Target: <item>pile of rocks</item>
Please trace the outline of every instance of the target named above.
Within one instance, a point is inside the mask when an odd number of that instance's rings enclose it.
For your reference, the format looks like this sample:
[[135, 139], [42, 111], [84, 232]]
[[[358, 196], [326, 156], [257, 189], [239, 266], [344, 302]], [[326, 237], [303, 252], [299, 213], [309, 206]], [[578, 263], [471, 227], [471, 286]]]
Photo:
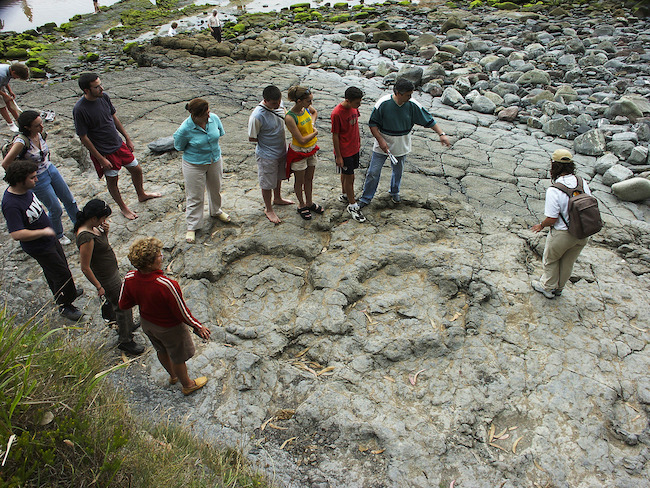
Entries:
[[555, 11], [555, 15], [487, 9], [470, 11], [392, 7], [377, 7], [374, 17], [381, 16], [388, 20], [364, 19], [336, 24], [312, 22], [305, 26], [298, 24], [290, 31], [265, 29], [252, 25], [247, 33], [218, 45], [207, 34], [154, 38], [150, 45], [132, 49], [131, 53], [141, 66], [169, 66], [169, 50], [178, 49], [200, 56], [222, 56], [237, 60], [269, 60], [334, 71], [342, 76], [382, 77], [382, 84], [390, 85], [399, 77], [409, 78], [423, 92], [439, 98], [442, 103], [459, 110], [495, 115], [503, 122], [526, 126], [529, 133], [539, 137], [557, 137], [573, 141], [574, 153], [600, 157], [596, 169], [607, 186], [637, 177], [630, 183], [616, 187], [616, 195], [625, 200], [640, 201], [650, 198], [650, 164], [648, 147], [650, 140], [650, 23], [619, 11], [613, 22], [604, 23], [598, 18], [586, 18], [580, 8]]

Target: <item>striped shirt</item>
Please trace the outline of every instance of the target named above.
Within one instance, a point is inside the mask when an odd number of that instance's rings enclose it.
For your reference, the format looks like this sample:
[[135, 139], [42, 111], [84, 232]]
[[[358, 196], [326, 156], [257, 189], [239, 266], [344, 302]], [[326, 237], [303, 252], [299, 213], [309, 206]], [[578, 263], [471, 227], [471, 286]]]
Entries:
[[202, 325], [191, 313], [183, 298], [179, 284], [174, 280], [165, 276], [161, 270], [145, 273], [136, 270], [128, 272], [125, 277], [120, 294], [119, 305], [120, 309], [129, 309], [138, 304], [141, 317], [150, 322], [161, 327], [173, 327], [184, 323], [198, 330], [202, 330]]

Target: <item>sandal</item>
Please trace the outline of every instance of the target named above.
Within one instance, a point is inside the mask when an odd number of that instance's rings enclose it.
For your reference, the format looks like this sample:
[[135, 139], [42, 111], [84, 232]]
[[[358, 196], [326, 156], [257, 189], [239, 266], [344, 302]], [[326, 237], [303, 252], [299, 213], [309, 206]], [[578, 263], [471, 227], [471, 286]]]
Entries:
[[323, 207], [315, 203], [311, 203], [313, 204], [309, 207], [309, 210], [314, 212], [318, 214], [323, 214], [325, 210]]
[[311, 220], [312, 216], [310, 212], [310, 208], [308, 207], [304, 207], [300, 208], [297, 208], [297, 211], [301, 217], [305, 220]]

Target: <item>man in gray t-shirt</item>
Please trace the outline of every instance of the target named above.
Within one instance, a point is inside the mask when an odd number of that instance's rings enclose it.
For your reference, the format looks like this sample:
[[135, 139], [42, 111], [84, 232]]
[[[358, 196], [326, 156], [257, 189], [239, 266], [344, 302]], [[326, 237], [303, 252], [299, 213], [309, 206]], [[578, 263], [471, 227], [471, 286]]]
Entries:
[[[108, 95], [104, 93], [101, 81], [96, 73], [83, 73], [79, 78], [78, 82], [85, 95], [74, 105], [73, 114], [76, 132], [84, 146], [89, 150], [91, 159], [100, 178], [105, 175], [109, 192], [126, 218], [132, 220], [138, 217], [123, 201], [118, 185], [118, 173], [123, 165], [128, 170], [140, 202], [162, 196], [158, 193], [145, 193], [143, 186], [143, 173], [133, 153], [134, 147], [133, 143], [117, 116], [116, 111]], [[122, 141], [120, 134], [124, 137], [126, 141]]]
[[281, 183], [283, 179], [288, 179], [286, 172], [286, 146], [284, 118], [285, 113], [282, 103], [282, 96], [280, 91], [276, 86], [270, 85], [263, 90], [263, 100], [253, 111], [250, 116], [248, 125], [249, 141], [256, 143], [256, 154], [258, 166], [258, 175], [265, 207], [264, 211], [268, 219], [274, 224], [278, 224], [282, 221], [274, 212], [273, 205], [290, 205], [295, 202], [281, 198]]

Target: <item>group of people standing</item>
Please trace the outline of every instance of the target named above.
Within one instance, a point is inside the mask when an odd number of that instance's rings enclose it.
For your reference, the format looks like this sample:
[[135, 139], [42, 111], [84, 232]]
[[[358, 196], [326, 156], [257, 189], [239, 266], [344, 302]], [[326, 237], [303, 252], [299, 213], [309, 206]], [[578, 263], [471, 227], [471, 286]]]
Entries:
[[[9, 186], [1, 201], [10, 234], [40, 264], [63, 317], [76, 321], [84, 315], [72, 302], [84, 292], [75, 286], [62, 246], [71, 242], [63, 233], [61, 200], [73, 224], [83, 273], [109, 305], [118, 327], [118, 348], [132, 354], [141, 354], [145, 348], [134, 340], [133, 331], [141, 324], [172, 384], [180, 381], [186, 395], [206, 385], [207, 377], [190, 380], [185, 363], [195, 353], [188, 326], [204, 340], [211, 334], [191, 313], [183, 299], [178, 283], [162, 274], [162, 242], [155, 238], [139, 239], [131, 246], [128, 257], [135, 269], [121, 279], [116, 257], [108, 240], [111, 210], [103, 200], [91, 199], [80, 212], [70, 190], [52, 162], [40, 114], [29, 109], [18, 116], [19, 132], [2, 163]], [[342, 189], [338, 200], [347, 205], [347, 211], [356, 222], [366, 221], [361, 209], [370, 204], [376, 192], [385, 161], [389, 159], [392, 171], [389, 194], [394, 205], [401, 202], [400, 189], [405, 160], [411, 149], [411, 132], [415, 124], [434, 130], [444, 146], [450, 146], [449, 138], [425, 108], [412, 98], [414, 84], [404, 79], [397, 80], [392, 93], [377, 100], [368, 122], [375, 141], [360, 198], [355, 198], [354, 171], [359, 167], [361, 144], [359, 128], [360, 109], [364, 94], [358, 87], [349, 87], [330, 117], [334, 158]], [[281, 183], [294, 173], [294, 191], [298, 201], [297, 212], [305, 221], [326, 210], [313, 200], [313, 182], [319, 151], [313, 91], [305, 86], [292, 86], [286, 94], [293, 105], [285, 111], [280, 88], [270, 84], [262, 92], [262, 101], [253, 109], [248, 122], [248, 140], [254, 143], [265, 215], [274, 225], [282, 222], [273, 207], [295, 204], [281, 195]], [[142, 170], [133, 153], [133, 144], [97, 74], [84, 72], [77, 81], [83, 94], [72, 109], [76, 133], [88, 151], [99, 178], [106, 177], [107, 188], [125, 219], [138, 218], [123, 200], [118, 187], [118, 174], [123, 165], [128, 171], [140, 202], [161, 196], [144, 190]], [[220, 140], [226, 134], [222, 124], [205, 99], [195, 98], [185, 105], [189, 115], [174, 134], [174, 148], [183, 152], [182, 169], [186, 192], [186, 242], [196, 243], [196, 233], [203, 225], [204, 196], [207, 190], [209, 215], [227, 224], [232, 219], [222, 208], [221, 189], [223, 167]], [[549, 298], [560, 295], [584, 242], [564, 237], [563, 231], [568, 225], [566, 208], [569, 197], [558, 191], [547, 194], [547, 218], [531, 230], [538, 231], [547, 226], [555, 226], [544, 255], [545, 272], [541, 282], [533, 282], [533, 288]], [[575, 178], [571, 153], [555, 151], [551, 177], [572, 188], [583, 182]], [[130, 308], [140, 306], [140, 324], [135, 324]], [[291, 142], [287, 146], [285, 128], [291, 133]]]
[[[193, 316], [183, 299], [178, 283], [162, 274], [162, 242], [154, 238], [139, 239], [130, 247], [129, 258], [136, 270], [128, 273], [123, 282], [120, 276], [117, 259], [108, 239], [110, 224], [108, 218], [113, 212], [103, 200], [92, 199], [80, 211], [67, 185], [50, 160], [50, 152], [43, 129], [43, 121], [38, 112], [27, 110], [18, 116], [19, 133], [1, 163], [5, 169], [5, 180], [9, 185], [2, 198], [2, 210], [11, 237], [20, 242], [22, 249], [39, 263], [62, 316], [75, 322], [84, 315], [73, 303], [84, 291], [75, 284], [62, 246], [71, 242], [63, 233], [59, 198], [63, 203], [73, 224], [79, 250], [81, 270], [100, 296], [109, 304], [110, 314], [118, 324], [118, 348], [130, 354], [141, 354], [145, 348], [135, 341], [133, 333], [140, 324], [157, 352], [159, 360], [169, 374], [169, 384], [181, 383], [183, 394], [188, 395], [201, 388], [208, 382], [206, 376], [190, 380], [185, 362], [195, 353], [188, 326], [203, 339], [210, 338], [210, 331]], [[83, 73], [79, 78], [79, 85], [83, 93], [73, 110], [76, 133], [88, 150], [99, 178], [106, 177], [109, 192], [126, 218], [133, 219], [138, 217], [124, 202], [118, 188], [118, 175], [122, 165], [128, 169], [140, 202], [159, 197], [158, 193], [144, 192], [142, 171], [133, 153], [133, 143], [119, 120], [109, 96], [105, 94], [98, 75], [94, 73]], [[131, 310], [137, 304], [140, 309], [140, 323], [135, 325]]]

